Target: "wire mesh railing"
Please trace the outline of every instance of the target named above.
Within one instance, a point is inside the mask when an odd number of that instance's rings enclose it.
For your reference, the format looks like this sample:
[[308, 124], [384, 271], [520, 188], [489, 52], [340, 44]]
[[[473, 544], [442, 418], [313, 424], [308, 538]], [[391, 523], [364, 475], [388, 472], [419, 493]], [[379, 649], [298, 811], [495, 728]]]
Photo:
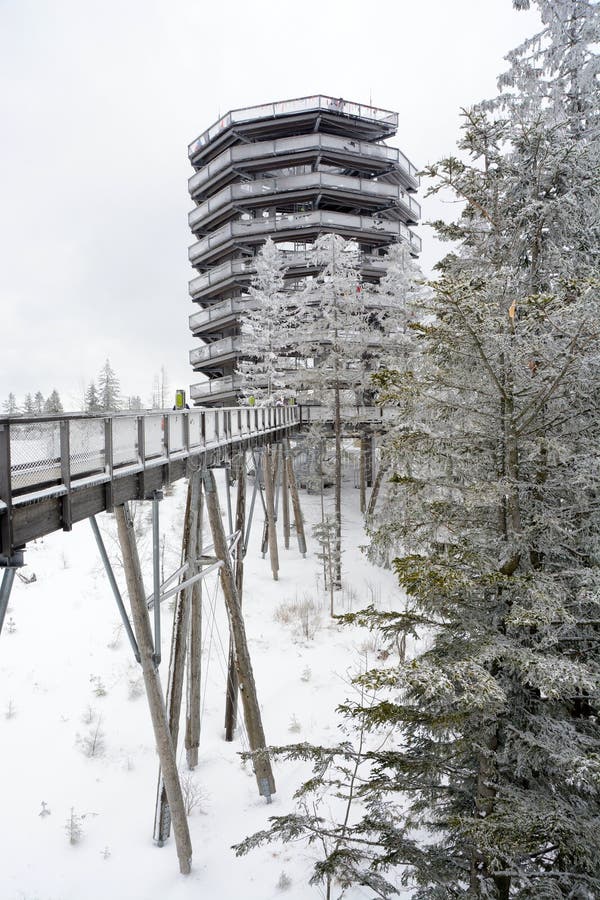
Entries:
[[92, 416], [76, 415], [32, 418], [16, 417], [0, 418], [0, 511], [10, 505], [15, 497], [34, 494], [55, 487], [69, 489], [86, 479], [108, 480], [136, 467], [140, 469], [200, 453], [205, 449], [227, 445], [237, 440], [287, 428], [299, 422], [302, 414], [300, 407], [276, 407], [265, 409], [235, 407], [213, 409]]
[[313, 95], [284, 101], [231, 110], [211, 126], [189, 145], [188, 153], [191, 158], [226, 129], [235, 123], [246, 122], [267, 117], [272, 118], [313, 110], [324, 110], [347, 116], [385, 124], [391, 129], [396, 129], [398, 125], [398, 113], [364, 104], [359, 104], [324, 95]]

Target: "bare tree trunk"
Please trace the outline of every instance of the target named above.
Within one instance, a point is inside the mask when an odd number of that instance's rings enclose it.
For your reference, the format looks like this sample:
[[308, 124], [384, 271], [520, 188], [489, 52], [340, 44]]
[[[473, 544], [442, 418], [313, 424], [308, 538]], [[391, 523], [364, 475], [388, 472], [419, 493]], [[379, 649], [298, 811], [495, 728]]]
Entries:
[[[185, 669], [189, 615], [193, 585], [189, 585], [176, 595], [173, 622], [166, 704], [170, 731], [175, 752], [177, 748]], [[183, 580], [192, 577], [196, 572], [197, 548], [197, 519], [200, 488], [200, 473], [194, 472], [189, 480], [182, 543], [182, 561], [188, 564]], [[162, 771], [159, 771], [154, 837], [160, 846], [168, 838], [170, 831], [170, 815]]]
[[282, 480], [281, 484], [282, 490], [282, 512], [283, 524], [284, 546], [286, 550], [290, 547], [290, 521], [289, 498], [288, 473], [287, 462], [287, 451], [285, 442], [281, 444], [282, 464], [281, 468], [282, 474]]
[[278, 556], [277, 539], [275, 519], [274, 482], [275, 471], [272, 462], [271, 447], [267, 446], [264, 453], [263, 460], [263, 467], [265, 487], [265, 496], [268, 531], [268, 542], [273, 580], [278, 581], [279, 560]]
[[367, 482], [366, 471], [366, 439], [364, 434], [361, 434], [360, 441], [359, 474], [359, 485], [360, 507], [360, 512], [365, 514], [366, 506], [366, 486]]
[[374, 514], [383, 478], [388, 469], [388, 465], [382, 463], [379, 467], [376, 475], [368, 505], [366, 512], [367, 519], [371, 517]]
[[290, 451], [289, 442], [286, 441], [288, 482], [291, 494], [295, 525], [299, 549], [304, 558], [306, 556], [307, 548], [303, 519], [300, 504], [297, 484], [293, 464], [293, 459]]
[[[187, 690], [186, 730], [185, 739], [186, 755], [188, 767], [193, 770], [198, 764], [198, 754], [200, 739], [201, 671], [202, 611], [202, 579], [192, 585], [189, 631]], [[202, 556], [203, 528], [203, 494], [199, 483], [196, 510], [195, 522], [196, 532], [196, 559]], [[194, 571], [199, 571], [201, 567], [199, 563]], [[200, 480], [200, 472], [197, 479]]]
[[341, 589], [342, 583], [341, 556], [341, 521], [342, 465], [342, 433], [339, 383], [336, 381], [334, 393], [335, 400], [334, 413], [335, 459], [334, 512], [336, 529], [335, 538], [334, 579], [334, 585], [337, 590]]
[[171, 735], [159, 675], [153, 660], [154, 649], [139, 557], [129, 506], [115, 506], [115, 512], [132, 614], [132, 620], [140, 653], [142, 670], [158, 753], [170, 809], [180, 870], [181, 874], [189, 874], [191, 868], [192, 848]]
[[[239, 534], [235, 557], [235, 581], [238, 598], [241, 606], [243, 595], [243, 573], [245, 549], [244, 545], [245, 525], [245, 509], [246, 475], [245, 452], [241, 452], [238, 457], [237, 476], [236, 520], [235, 527]], [[235, 661], [234, 642], [233, 637], [230, 633], [226, 704], [225, 719], [225, 741], [233, 741], [237, 720], [238, 692], [239, 687]]]
[[242, 614], [221, 517], [213, 472], [207, 469], [203, 477], [207, 508], [216, 557], [224, 562], [220, 569], [220, 579], [226, 605], [234, 647], [236, 669], [238, 678], [250, 748], [253, 753], [253, 763], [260, 794], [266, 797], [267, 801], [276, 790], [265, 738]]

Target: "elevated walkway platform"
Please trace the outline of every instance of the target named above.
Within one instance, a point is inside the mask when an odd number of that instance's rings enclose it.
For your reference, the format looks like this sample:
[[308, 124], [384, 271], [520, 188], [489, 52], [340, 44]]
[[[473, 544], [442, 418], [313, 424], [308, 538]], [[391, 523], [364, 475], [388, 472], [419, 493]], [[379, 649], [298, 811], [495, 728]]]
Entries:
[[44, 417], [0, 417], [0, 567], [6, 566], [26, 543], [58, 530], [70, 530], [73, 524], [134, 499], [147, 499], [164, 486], [186, 476], [192, 467], [216, 465], [228, 461], [236, 450], [277, 442], [300, 428], [309, 414], [299, 406], [247, 408], [238, 407], [174, 412], [159, 411], [93, 416], [80, 414]]

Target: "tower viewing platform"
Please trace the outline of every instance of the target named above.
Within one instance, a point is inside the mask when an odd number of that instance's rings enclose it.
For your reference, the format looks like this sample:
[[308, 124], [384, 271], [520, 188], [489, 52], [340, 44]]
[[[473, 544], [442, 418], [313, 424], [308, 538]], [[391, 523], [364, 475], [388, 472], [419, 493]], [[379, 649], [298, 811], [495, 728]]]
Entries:
[[418, 169], [401, 151], [382, 142], [394, 136], [398, 127], [398, 113], [323, 95], [316, 95], [228, 112], [189, 145], [188, 154], [195, 171], [189, 180], [189, 191], [195, 205], [188, 218], [195, 240], [189, 250], [189, 260], [198, 273], [190, 282], [190, 296], [199, 309], [190, 316], [190, 330], [202, 342], [189, 352], [193, 369], [206, 375], [208, 380], [191, 385], [191, 395], [195, 405], [219, 405], [236, 401], [240, 386], [236, 370], [240, 355], [240, 324], [249, 301], [248, 290], [255, 271], [255, 256], [270, 236], [290, 261], [285, 275], [296, 282], [315, 272], [309, 252], [315, 239], [322, 233], [335, 233], [357, 242], [363, 254], [363, 277], [376, 282], [385, 273], [385, 251], [392, 243], [405, 242], [413, 256], [420, 254], [421, 240], [411, 229], [420, 219], [420, 207], [414, 196], [419, 186]]

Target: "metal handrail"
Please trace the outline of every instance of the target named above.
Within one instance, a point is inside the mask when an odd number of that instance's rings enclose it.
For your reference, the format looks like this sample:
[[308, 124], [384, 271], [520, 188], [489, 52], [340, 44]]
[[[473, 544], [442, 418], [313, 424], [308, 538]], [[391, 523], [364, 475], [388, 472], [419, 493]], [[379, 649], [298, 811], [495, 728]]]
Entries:
[[189, 192], [193, 196], [200, 186], [212, 179], [216, 174], [229, 166], [239, 165], [254, 159], [270, 159], [274, 156], [299, 153], [308, 150], [338, 152], [348, 155], [378, 159], [398, 166], [408, 178], [413, 187], [418, 188], [419, 184], [418, 168], [399, 149], [390, 147], [385, 144], [362, 141], [320, 133], [307, 134], [244, 144], [227, 149], [197, 171], [189, 178], [188, 185]]
[[301, 420], [301, 407], [272, 408], [268, 417], [252, 417], [251, 411], [238, 407], [201, 410], [170, 411], [156, 410], [89, 415], [80, 413], [52, 415], [0, 417], [0, 511], [10, 509], [14, 502], [35, 499], [51, 489], [66, 492], [79, 485], [108, 481], [116, 477], [200, 453], [205, 449], [230, 445], [233, 441], [298, 424]]
[[214, 358], [223, 356], [227, 354], [236, 353], [241, 351], [242, 344], [240, 336], [229, 336], [217, 341], [197, 347], [189, 351], [189, 358], [190, 364], [194, 365], [201, 362], [207, 362]]
[[311, 172], [298, 175], [267, 178], [230, 185], [202, 203], [189, 213], [188, 218], [189, 225], [192, 229], [212, 213], [237, 201], [268, 196], [310, 188], [326, 188], [349, 191], [353, 193], [379, 197], [388, 200], [393, 200], [404, 205], [415, 218], [421, 218], [421, 206], [399, 185], [381, 182], [370, 179], [323, 172]]
[[[226, 261], [191, 280], [189, 284], [189, 292], [192, 297], [196, 297], [209, 288], [218, 285], [231, 278], [242, 276], [245, 280], [249, 280], [256, 272], [256, 257], [246, 259]], [[210, 321], [230, 312], [237, 312], [247, 309], [248, 299], [231, 298], [214, 305], [205, 310], [192, 314], [189, 320], [190, 328], [194, 328], [199, 324]], [[286, 269], [295, 268], [313, 268], [315, 264], [309, 251], [298, 251], [280, 250]], [[385, 258], [365, 254], [362, 258], [361, 269], [377, 269], [383, 273], [386, 269]], [[228, 308], [229, 303], [237, 304], [237, 308]]]
[[228, 375], [190, 385], [190, 394], [193, 400], [200, 400], [209, 398], [213, 395], [228, 392], [234, 392], [239, 390], [242, 385], [241, 377], [236, 375]]
[[384, 233], [400, 237], [408, 242], [416, 252], [421, 252], [421, 239], [403, 223], [394, 220], [322, 210], [310, 211], [312, 212], [283, 214], [278, 218], [269, 218], [234, 221], [229, 223], [192, 245], [187, 252], [192, 263], [202, 258], [213, 249], [236, 238], [252, 237], [265, 234], [297, 230], [314, 226], [337, 226], [358, 231], [366, 231], [374, 233]]
[[385, 123], [392, 128], [397, 128], [399, 120], [398, 113], [362, 104], [358, 104], [323, 95], [313, 95], [307, 97], [231, 110], [206, 130], [188, 146], [188, 154], [190, 158], [232, 124], [314, 110], [326, 110], [350, 117], [366, 119], [370, 121]]

